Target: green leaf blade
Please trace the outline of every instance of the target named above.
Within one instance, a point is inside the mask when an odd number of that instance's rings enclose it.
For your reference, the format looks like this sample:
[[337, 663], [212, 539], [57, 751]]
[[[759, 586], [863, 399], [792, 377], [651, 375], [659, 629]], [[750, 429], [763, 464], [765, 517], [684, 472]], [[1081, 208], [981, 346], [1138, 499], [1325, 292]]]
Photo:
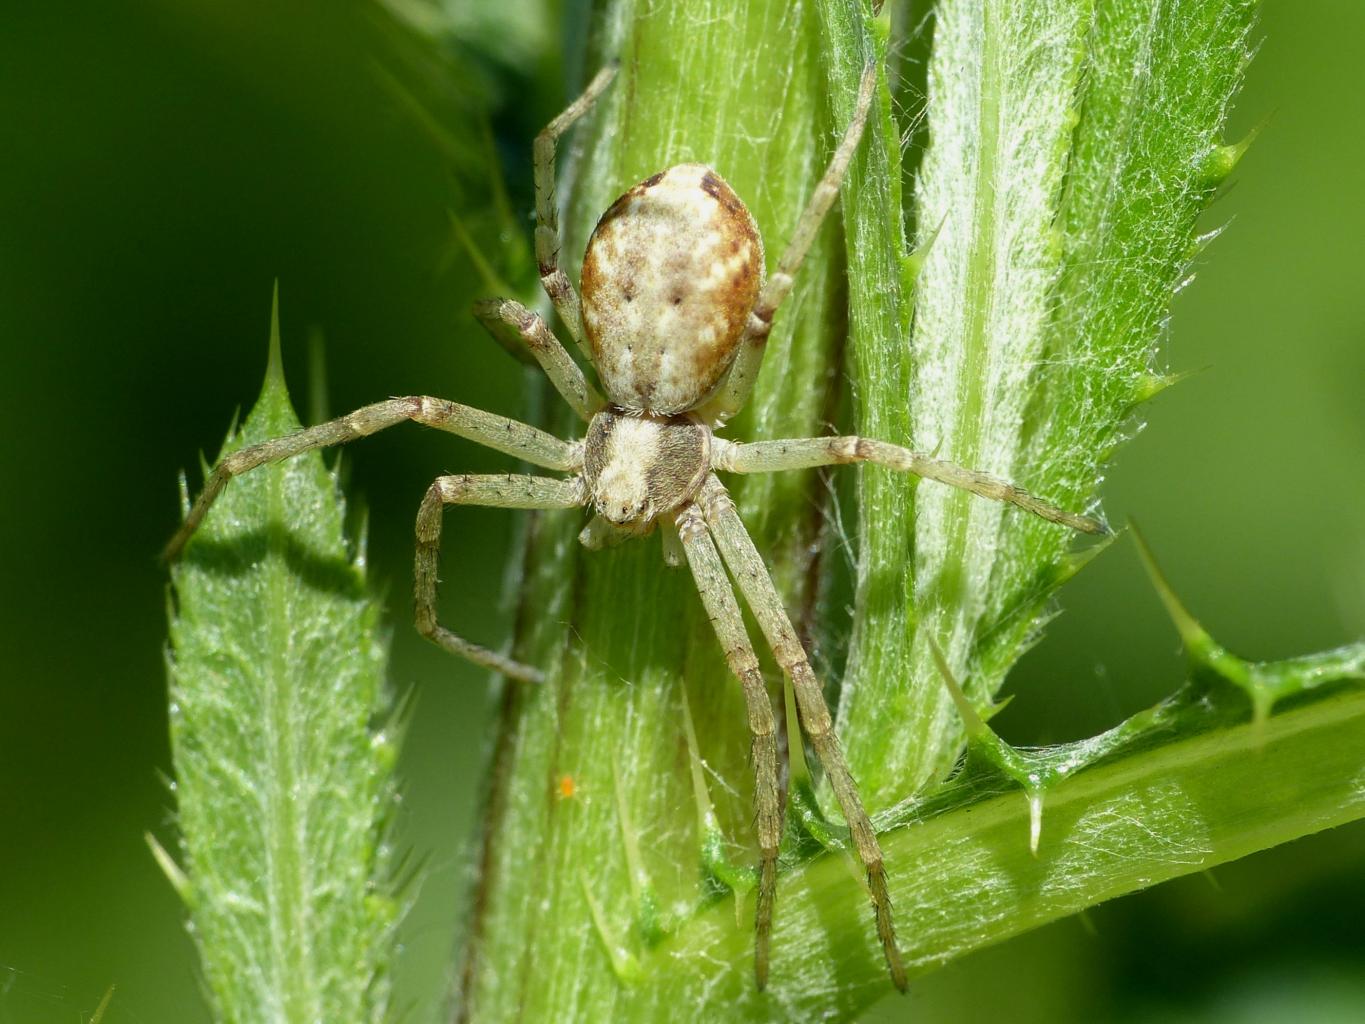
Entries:
[[1219, 142], [1229, 105], [1251, 55], [1249, 37], [1257, 5], [1251, 0], [1106, 0], [1098, 4], [1090, 43], [1083, 116], [1077, 129], [1064, 209], [1065, 269], [1057, 287], [1044, 400], [1057, 409], [1034, 440], [1033, 462], [1073, 500], [1087, 500], [1102, 462], [1122, 435], [1130, 409], [1145, 396], [1144, 382], [1153, 368], [1156, 344], [1196, 246], [1196, 220], [1214, 196], [1206, 167]]
[[[941, 4], [930, 75], [930, 143], [917, 187], [919, 244], [933, 240], [915, 288], [914, 383], [908, 394], [915, 445], [1013, 481], [1074, 512], [1093, 507], [1104, 464], [1128, 429], [1132, 408], [1150, 393], [1156, 344], [1195, 244], [1195, 219], [1213, 196], [1209, 169], [1226, 167], [1217, 138], [1249, 55], [1247, 40], [1256, 5], [1248, 0], [1110, 0], [1026, 4]], [[874, 804], [884, 804], [946, 776], [961, 753], [964, 733], [932, 661], [929, 640], [939, 642], [972, 701], [985, 706], [1042, 627], [1075, 537], [1064, 529], [961, 493], [926, 485], [915, 488], [914, 579], [904, 631], [854, 646], [854, 667], [865, 656], [879, 671], [853, 675], [841, 709], [853, 760]], [[893, 548], [864, 534], [870, 578], [896, 573]], [[895, 401], [874, 390], [865, 402]]]
[[[1072, 0], [991, 3], [949, 2], [939, 5], [929, 81], [930, 144], [920, 171], [916, 197], [919, 244], [929, 249], [915, 284], [911, 383], [900, 395], [869, 393], [867, 403], [898, 402], [908, 408], [913, 438], [892, 438], [1005, 479], [1018, 479], [1031, 371], [1043, 348], [1049, 316], [1049, 292], [1061, 269], [1051, 227], [1057, 218], [1089, 4]], [[973, 646], [996, 598], [995, 570], [1020, 513], [949, 488], [905, 481], [889, 484], [915, 493], [914, 523], [867, 523], [869, 532], [913, 529], [913, 580], [905, 631], [875, 655], [878, 671], [849, 678], [841, 709], [853, 764], [872, 806], [884, 806], [923, 788], [950, 768], [961, 748], [961, 728], [932, 661], [929, 639], [939, 642], [958, 675], [970, 680]], [[890, 563], [869, 568], [868, 575], [902, 571]], [[855, 649], [855, 666], [864, 658], [864, 644]]]
[[[377, 626], [378, 611], [343, 533], [343, 508], [320, 454], [310, 453], [279, 465], [263, 467], [230, 483], [173, 571], [177, 609], [171, 624], [171, 728], [184, 867], [189, 880], [191, 917], [216, 1015], [224, 1021], [381, 1019], [386, 1012], [398, 903], [391, 895], [384, 837], [394, 800], [393, 739], [370, 728], [388, 712], [383, 673], [387, 646]], [[298, 429], [279, 368], [277, 335], [262, 397], [228, 447], [239, 447]]]

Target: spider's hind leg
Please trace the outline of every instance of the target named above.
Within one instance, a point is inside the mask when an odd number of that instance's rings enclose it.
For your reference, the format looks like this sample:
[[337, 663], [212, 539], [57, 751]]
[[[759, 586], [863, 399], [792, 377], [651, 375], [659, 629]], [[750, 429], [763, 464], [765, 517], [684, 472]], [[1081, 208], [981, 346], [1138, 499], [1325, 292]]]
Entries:
[[587, 421], [605, 405], [604, 401], [542, 318], [522, 304], [511, 299], [490, 299], [476, 302], [472, 311], [498, 343], [505, 344], [502, 328], [506, 327], [515, 333], [520, 344], [539, 364], [558, 392], [583, 421]]
[[563, 323], [578, 344], [582, 345], [583, 337], [579, 297], [568, 277], [559, 265], [561, 242], [559, 231], [557, 199], [555, 189], [557, 140], [577, 121], [584, 116], [610, 83], [617, 70], [616, 64], [612, 63], [602, 69], [573, 103], [550, 122], [533, 141], [533, 170], [537, 225], [535, 233], [535, 250], [541, 281]]
[[726, 422], [746, 404], [753, 390], [774, 316], [790, 292], [796, 275], [808, 252], [819, 229], [835, 200], [866, 125], [876, 78], [875, 67], [869, 64], [862, 75], [854, 114], [821, 180], [816, 186], [773, 273], [764, 283], [751, 311], [733, 364], [719, 391], [699, 412], [708, 422]]

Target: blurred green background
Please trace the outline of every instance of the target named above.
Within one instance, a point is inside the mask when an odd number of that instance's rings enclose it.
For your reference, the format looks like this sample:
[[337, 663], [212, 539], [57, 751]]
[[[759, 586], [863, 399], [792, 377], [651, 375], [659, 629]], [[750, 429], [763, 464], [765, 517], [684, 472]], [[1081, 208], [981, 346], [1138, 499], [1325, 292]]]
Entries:
[[[449, 224], [452, 211], [492, 250], [524, 258], [529, 236], [529, 136], [560, 107], [576, 67], [559, 42], [577, 17], [527, 0], [467, 4], [446, 38], [451, 64], [429, 66], [367, 2], [109, 1], [4, 5], [0, 26], [0, 538], [0, 1023], [84, 1021], [110, 985], [118, 987], [105, 1022], [193, 1022], [207, 1020], [180, 908], [143, 844], [147, 830], [173, 848], [164, 697], [165, 576], [153, 557], [177, 521], [176, 472], [215, 452], [235, 410], [254, 400], [263, 369], [271, 284], [278, 277], [287, 369], [305, 419], [395, 394], [429, 392], [514, 415], [524, 410], [524, 372], [481, 333], [466, 312], [481, 283]], [[1365, 293], [1359, 281], [1365, 117], [1358, 99], [1365, 7], [1352, 0], [1313, 0], [1265, 8], [1259, 52], [1233, 120], [1232, 138], [1273, 115], [1206, 223], [1228, 225], [1177, 302], [1163, 360], [1175, 370], [1209, 367], [1150, 406], [1147, 427], [1117, 457], [1105, 489], [1112, 521], [1138, 516], [1186, 601], [1223, 641], [1246, 656], [1274, 657], [1336, 645], [1365, 633]], [[1365, 1016], [1365, 830], [1358, 824], [1112, 903], [953, 965], [877, 1009], [878, 1019], [1056, 1021], [1360, 1021]], [[417, 693], [405, 760], [403, 836], [427, 865], [418, 904], [406, 928], [399, 1001], [417, 1022], [431, 1019], [450, 980], [492, 704], [484, 678], [420, 642], [409, 625], [410, 524], [423, 488], [437, 472], [501, 468], [497, 455], [413, 428], [365, 441], [343, 460], [352, 502], [368, 510], [371, 575], [391, 608], [394, 686]], [[1063, 614], [1015, 673], [1001, 730], [1015, 742], [1049, 742], [1093, 733], [1172, 690], [1182, 674], [1176, 638], [1125, 542], [1066, 587]], [[495, 641], [508, 626], [498, 601], [515, 520], [501, 512], [451, 512], [447, 572], [470, 583], [447, 607], [472, 636]], [[499, 242], [475, 124], [487, 109], [520, 230]], [[394, 94], [391, 74], [429, 106], [456, 144], [443, 146]]]

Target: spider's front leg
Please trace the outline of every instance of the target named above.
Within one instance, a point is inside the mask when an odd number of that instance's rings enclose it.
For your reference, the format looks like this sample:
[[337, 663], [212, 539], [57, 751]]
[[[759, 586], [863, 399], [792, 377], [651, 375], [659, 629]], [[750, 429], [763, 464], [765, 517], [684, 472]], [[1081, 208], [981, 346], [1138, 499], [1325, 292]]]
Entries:
[[1066, 511], [1007, 481], [886, 442], [851, 436], [820, 437], [741, 443], [715, 440], [714, 464], [718, 470], [740, 473], [764, 473], [861, 462], [870, 462], [947, 484], [987, 498], [1012, 504], [1042, 518], [1088, 534], [1107, 535], [1110, 531], [1104, 522], [1093, 517]]
[[436, 613], [438, 578], [438, 562], [444, 507], [455, 504], [527, 509], [563, 509], [581, 507], [585, 502], [585, 490], [581, 476], [565, 480], [520, 475], [450, 475], [437, 478], [428, 490], [420, 507], [416, 523], [416, 548], [414, 574], [415, 617], [418, 630], [425, 636], [452, 653], [512, 678], [527, 682], [544, 682], [544, 675], [541, 671], [466, 640], [438, 623]]
[[576, 473], [582, 466], [582, 444], [571, 444], [521, 422], [442, 399], [425, 396], [408, 396], [375, 403], [330, 421], [232, 452], [224, 457], [211, 473], [184, 521], [161, 554], [164, 561], [176, 559], [224, 487], [234, 477], [269, 463], [281, 461], [314, 449], [340, 445], [409, 420], [440, 429], [545, 468]]
[[718, 549], [761, 628], [780, 668], [791, 681], [803, 728], [817, 754], [849, 828], [854, 848], [866, 871], [879, 936], [892, 981], [903, 992], [907, 986], [906, 975], [896, 938], [882, 851], [833, 729], [833, 723], [820, 685], [766, 567], [722, 483], [712, 474], [707, 479], [698, 500]]
[[751, 757], [754, 771], [756, 820], [760, 857], [755, 919], [755, 974], [757, 986], [763, 989], [768, 976], [769, 942], [776, 885], [777, 858], [782, 826], [778, 786], [776, 725], [768, 694], [732, 588], [719, 555], [705, 525], [703, 515], [696, 505], [689, 505], [677, 516], [676, 531], [706, 610], [720, 642], [729, 667], [740, 680], [748, 708], [749, 727], [752, 735]]

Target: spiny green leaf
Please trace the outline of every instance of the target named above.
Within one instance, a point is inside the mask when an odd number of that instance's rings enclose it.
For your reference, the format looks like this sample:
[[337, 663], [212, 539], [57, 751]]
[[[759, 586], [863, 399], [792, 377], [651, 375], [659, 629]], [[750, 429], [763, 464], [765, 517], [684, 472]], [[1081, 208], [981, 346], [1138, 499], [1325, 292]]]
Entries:
[[1235, 655], [1214, 639], [1186, 608], [1158, 566], [1155, 557], [1135, 524], [1132, 531], [1148, 573], [1177, 629], [1191, 664], [1241, 691], [1251, 705], [1255, 721], [1264, 721], [1279, 703], [1323, 684], [1348, 679], [1365, 680], [1365, 643], [1273, 662], [1252, 662]]
[[[399, 903], [392, 889], [386, 831], [394, 803], [393, 769], [396, 752], [384, 682], [386, 648], [359, 561], [343, 535], [343, 511], [334, 478], [316, 452], [246, 474], [229, 485], [173, 570], [175, 606], [171, 624], [171, 728], [184, 875], [181, 881], [216, 1017], [224, 1021], [378, 1021], [386, 1016]], [[281, 376], [277, 322], [272, 324], [270, 365], [261, 397], [227, 451], [299, 428]]]
[[[852, 328], [850, 365], [859, 403], [861, 433], [900, 441], [1003, 477], [1014, 477], [1032, 366], [1045, 340], [1051, 288], [1061, 263], [1052, 229], [1060, 196], [1088, 6], [1064, 0], [1046, 3], [943, 4], [938, 8], [929, 86], [930, 146], [917, 182], [918, 243], [910, 252], [900, 223], [899, 204], [860, 202], [848, 211]], [[928, 640], [939, 640], [956, 662], [965, 659], [994, 595], [991, 577], [1005, 534], [1020, 514], [941, 486], [867, 468], [860, 485], [860, 558], [855, 631], [840, 709], [852, 761], [870, 804], [887, 804], [921, 787], [952, 764], [961, 743], [960, 729], [933, 667]], [[895, 145], [870, 172], [896, 180], [899, 166]], [[889, 287], [888, 253], [904, 268], [899, 287]], [[1045, 485], [1022, 481], [1050, 497]]]
[[[1212, 198], [1209, 169], [1230, 100], [1248, 59], [1252, 0], [987, 0], [945, 0], [937, 9], [928, 105], [930, 143], [916, 186], [919, 239], [934, 239], [914, 288], [913, 387], [906, 389], [879, 369], [863, 372], [863, 420], [875, 428], [880, 405], [909, 402], [914, 444], [1014, 481], [1077, 512], [1094, 502], [1104, 463], [1125, 434], [1132, 408], [1152, 392], [1154, 349], [1194, 245], [1196, 217]], [[858, 625], [841, 712], [853, 764], [873, 804], [885, 805], [944, 777], [962, 750], [963, 729], [939, 680], [930, 642], [939, 643], [974, 703], [987, 703], [1040, 630], [1074, 538], [1064, 529], [943, 487], [915, 486], [913, 581], [901, 610], [890, 596], [906, 572], [906, 542], [888, 537], [885, 490], [910, 492], [910, 482], [865, 474], [861, 578], [871, 582], [859, 592]], [[854, 351], [879, 368], [887, 342], [854, 332]], [[852, 278], [860, 276], [865, 258], [854, 248]]]

